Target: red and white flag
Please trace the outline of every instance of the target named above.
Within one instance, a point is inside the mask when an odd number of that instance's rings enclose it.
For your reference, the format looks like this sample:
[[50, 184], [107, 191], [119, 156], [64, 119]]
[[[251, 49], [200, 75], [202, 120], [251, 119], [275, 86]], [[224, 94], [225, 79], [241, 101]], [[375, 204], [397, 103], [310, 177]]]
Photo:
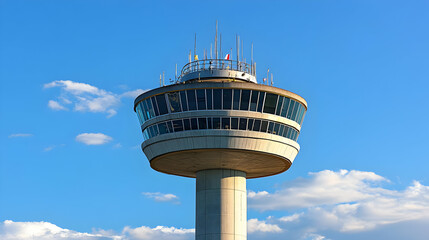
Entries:
[[225, 60], [229, 60], [230, 56], [230, 54], [226, 54], [225, 59]]

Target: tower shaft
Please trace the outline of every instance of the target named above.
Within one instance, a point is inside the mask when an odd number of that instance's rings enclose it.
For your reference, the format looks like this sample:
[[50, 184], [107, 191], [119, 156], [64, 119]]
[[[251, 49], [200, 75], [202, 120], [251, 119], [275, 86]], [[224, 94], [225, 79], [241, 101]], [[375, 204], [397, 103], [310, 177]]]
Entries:
[[247, 240], [247, 213], [246, 178], [246, 173], [242, 171], [227, 169], [211, 169], [207, 170], [198, 171], [196, 175], [196, 240]]

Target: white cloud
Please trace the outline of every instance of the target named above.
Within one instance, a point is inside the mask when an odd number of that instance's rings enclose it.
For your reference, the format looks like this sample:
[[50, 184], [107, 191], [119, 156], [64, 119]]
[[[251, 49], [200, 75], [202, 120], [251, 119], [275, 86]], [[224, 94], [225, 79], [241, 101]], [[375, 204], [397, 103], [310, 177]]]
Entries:
[[247, 228], [248, 233], [259, 232], [268, 232], [277, 233], [282, 231], [282, 229], [278, 226], [279, 225], [266, 223], [266, 221], [261, 221], [257, 219], [249, 219], [247, 222]]
[[53, 100], [49, 100], [48, 105], [48, 107], [54, 110], [58, 110], [56, 111], [63, 110], [68, 110], [67, 108], [63, 106], [58, 102]]
[[102, 133], [83, 133], [76, 136], [76, 141], [81, 142], [87, 145], [101, 145], [107, 143], [112, 140], [112, 137], [106, 135]]
[[45, 84], [44, 89], [57, 87], [61, 89], [61, 92], [58, 101], [50, 100], [47, 105], [52, 109], [57, 110], [64, 110], [68, 109], [62, 104], [73, 104], [73, 110], [76, 111], [83, 112], [106, 113], [108, 118], [117, 114], [117, 108], [119, 107], [122, 97], [135, 97], [145, 91], [140, 89], [119, 94], [113, 93], [96, 87], [86, 83], [74, 82], [70, 80], [58, 80]]
[[128, 237], [125, 239], [146, 240], [157, 240], [161, 239], [178, 240], [189, 240], [194, 239], [194, 229], [186, 229], [171, 227], [158, 226], [154, 228], [143, 226], [136, 228], [125, 227], [123, 231], [122, 230], [122, 235]]
[[9, 138], [13, 138], [28, 137], [32, 137], [33, 135], [34, 134], [24, 133], [14, 133], [16, 134], [11, 134], [10, 133]]
[[155, 201], [160, 202], [165, 202], [172, 201], [176, 203], [180, 203], [178, 202], [179, 198], [176, 195], [168, 193], [166, 194], [158, 192], [143, 192], [142, 194], [148, 198], [154, 199]]

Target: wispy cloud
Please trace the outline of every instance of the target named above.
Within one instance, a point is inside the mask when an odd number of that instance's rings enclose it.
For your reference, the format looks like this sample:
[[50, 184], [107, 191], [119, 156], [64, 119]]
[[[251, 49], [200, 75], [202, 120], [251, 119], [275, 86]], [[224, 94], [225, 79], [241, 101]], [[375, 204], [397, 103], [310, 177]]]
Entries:
[[276, 224], [270, 224], [265, 221], [262, 221], [255, 218], [256, 219], [250, 219], [247, 221], [248, 233], [261, 232], [268, 232], [275, 233], [282, 232], [282, 229]]
[[111, 141], [113, 138], [102, 133], [83, 133], [76, 136], [76, 141], [83, 143], [87, 145], [100, 145], [105, 144]]
[[13, 133], [15, 134], [11, 134], [7, 137], [12, 138], [19, 138], [32, 137], [33, 135], [34, 134], [24, 133]]
[[116, 115], [122, 97], [135, 97], [144, 92], [146, 90], [139, 89], [118, 94], [98, 88], [89, 84], [71, 81], [72, 80], [57, 80], [44, 85], [44, 89], [51, 88], [60, 88], [61, 92], [58, 97], [58, 101], [51, 100], [47, 103], [49, 107], [54, 110], [66, 110], [69, 109], [63, 105], [73, 104], [73, 110], [76, 111], [83, 112], [106, 113], [108, 118]]
[[148, 198], [153, 199], [158, 202], [173, 202], [177, 204], [180, 203], [179, 200], [179, 199], [176, 195], [168, 193], [166, 194], [158, 192], [143, 192], [142, 194]]

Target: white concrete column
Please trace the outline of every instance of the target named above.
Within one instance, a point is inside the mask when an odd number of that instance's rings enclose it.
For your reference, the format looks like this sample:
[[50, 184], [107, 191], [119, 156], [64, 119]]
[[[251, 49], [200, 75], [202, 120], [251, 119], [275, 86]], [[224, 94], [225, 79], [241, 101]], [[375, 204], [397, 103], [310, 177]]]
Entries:
[[196, 240], [247, 240], [247, 206], [246, 183], [246, 173], [241, 171], [226, 169], [214, 169], [212, 170], [204, 170], [197, 172], [196, 185]]

